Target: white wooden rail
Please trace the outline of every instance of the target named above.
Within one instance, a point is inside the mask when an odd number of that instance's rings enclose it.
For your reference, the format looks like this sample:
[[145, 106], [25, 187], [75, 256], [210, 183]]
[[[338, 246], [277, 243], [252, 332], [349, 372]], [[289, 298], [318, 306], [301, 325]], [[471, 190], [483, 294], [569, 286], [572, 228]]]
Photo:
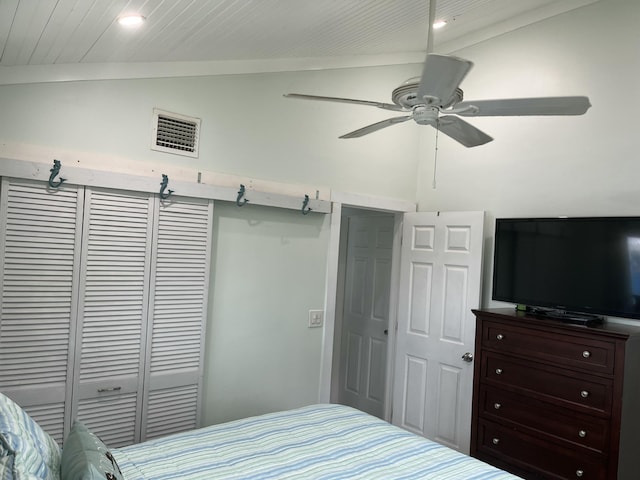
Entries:
[[[160, 173], [156, 177], [136, 175], [84, 168], [66, 165], [63, 161], [59, 174], [55, 177], [54, 181], [64, 178], [66, 183], [72, 184], [146, 192], [160, 193], [162, 177]], [[240, 186], [234, 187], [192, 182], [173, 180], [169, 177], [167, 188], [173, 190], [173, 194], [177, 196], [191, 197], [236, 202]], [[0, 157], [0, 176], [47, 181], [51, 175], [50, 171], [53, 166], [53, 158], [49, 164], [38, 162], [6, 158]], [[248, 204], [241, 208], [250, 208], [250, 205], [261, 205], [302, 211], [304, 199], [304, 195], [299, 196], [255, 190], [251, 185], [251, 181], [247, 179], [245, 194], [243, 198], [248, 200]], [[307, 209], [311, 209], [310, 213], [331, 213], [331, 201], [316, 198], [315, 190], [308, 192], [309, 198]]]

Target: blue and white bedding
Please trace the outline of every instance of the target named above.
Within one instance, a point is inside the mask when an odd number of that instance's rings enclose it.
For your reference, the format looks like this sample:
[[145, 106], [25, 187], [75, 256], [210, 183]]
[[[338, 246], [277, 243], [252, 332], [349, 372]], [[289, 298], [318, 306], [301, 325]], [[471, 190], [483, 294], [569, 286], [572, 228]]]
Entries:
[[325, 479], [444, 480], [511, 480], [519, 478], [484, 463], [391, 425], [381, 420], [351, 408], [338, 405], [316, 405], [293, 410], [248, 418], [112, 450], [125, 480], [203, 479], [292, 479], [315, 480]]
[[0, 393], [0, 480], [178, 480], [291, 479], [314, 480], [324, 479], [445, 480], [513, 480], [518, 478], [477, 460], [393, 426], [383, 421], [351, 408], [338, 405], [319, 405], [248, 418], [122, 448], [111, 450], [80, 422], [75, 422], [61, 452], [53, 439], [45, 432], [15, 403]]

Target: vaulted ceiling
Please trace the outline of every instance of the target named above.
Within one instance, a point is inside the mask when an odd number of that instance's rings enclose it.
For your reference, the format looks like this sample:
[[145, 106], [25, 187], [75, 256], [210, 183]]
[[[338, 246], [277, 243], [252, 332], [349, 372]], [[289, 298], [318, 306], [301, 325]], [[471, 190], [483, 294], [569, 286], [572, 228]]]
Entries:
[[[1, 0], [0, 5], [0, 67], [47, 65], [164, 62], [219, 62], [282, 59], [357, 57], [416, 53], [423, 54], [426, 48], [429, 0], [116, 0]], [[445, 20], [447, 25], [435, 33], [435, 50], [445, 53], [596, 1], [592, 0], [439, 0], [435, 20]], [[117, 17], [130, 13], [142, 14], [147, 20], [138, 28], [124, 28], [116, 22]]]

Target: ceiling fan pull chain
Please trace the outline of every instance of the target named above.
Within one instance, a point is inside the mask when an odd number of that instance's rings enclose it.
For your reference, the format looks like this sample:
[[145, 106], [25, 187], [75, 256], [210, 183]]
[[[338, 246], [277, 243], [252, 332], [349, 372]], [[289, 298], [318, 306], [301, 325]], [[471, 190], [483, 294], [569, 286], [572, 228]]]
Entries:
[[436, 189], [436, 173], [437, 169], [438, 149], [439, 127], [439, 121], [436, 121], [435, 125], [436, 129], [435, 145], [434, 158], [434, 167], [433, 172], [432, 189]]

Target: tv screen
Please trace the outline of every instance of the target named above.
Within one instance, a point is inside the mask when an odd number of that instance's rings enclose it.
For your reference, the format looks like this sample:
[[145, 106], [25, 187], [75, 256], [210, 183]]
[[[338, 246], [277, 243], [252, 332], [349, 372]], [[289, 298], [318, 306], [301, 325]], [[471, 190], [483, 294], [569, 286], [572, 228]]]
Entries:
[[496, 219], [492, 299], [534, 307], [539, 307], [598, 315], [605, 315], [640, 319], [640, 217], [595, 217], [589, 218], [550, 218]]

